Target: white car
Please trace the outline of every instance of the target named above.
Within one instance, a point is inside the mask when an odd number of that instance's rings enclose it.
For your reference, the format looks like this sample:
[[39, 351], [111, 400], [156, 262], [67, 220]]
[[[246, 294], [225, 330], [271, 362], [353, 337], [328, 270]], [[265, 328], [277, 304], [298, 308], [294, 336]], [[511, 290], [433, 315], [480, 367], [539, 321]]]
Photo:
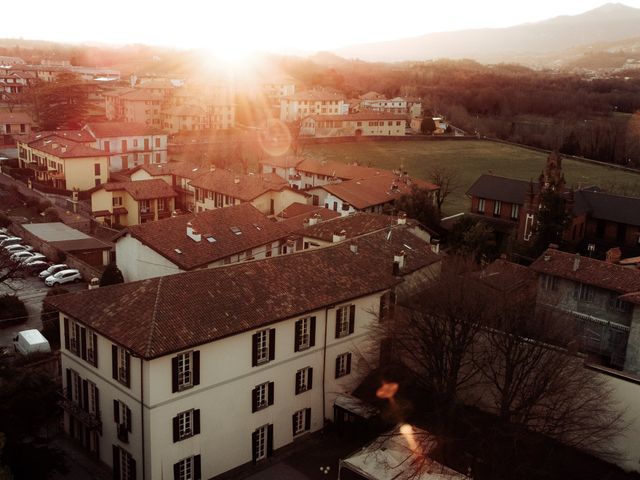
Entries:
[[35, 255], [34, 253], [27, 251], [20, 251], [15, 253], [14, 253], [10, 256], [10, 260], [12, 261], [21, 263], [28, 258], [29, 258]]
[[35, 261], [46, 261], [47, 259], [46, 255], [45, 255], [41, 253], [34, 253], [32, 256], [25, 259], [20, 262], [24, 265], [28, 265]]
[[7, 247], [5, 247], [5, 251], [11, 253], [11, 254], [16, 253], [20, 251], [32, 251], [33, 249], [34, 248], [28, 245], [14, 244], [16, 245], [11, 245]]
[[4, 247], [3, 248], [7, 246], [16, 244], [21, 242], [23, 238], [12, 236], [11, 236], [0, 241], [0, 247]]
[[59, 285], [68, 283], [73, 282], [78, 282], [82, 280], [80, 272], [76, 269], [66, 269], [58, 272], [50, 276], [45, 279], [45, 284], [50, 287], [51, 287], [57, 284]]
[[55, 264], [51, 265], [48, 269], [41, 271], [38, 277], [44, 280], [48, 277], [62, 270], [66, 270], [70, 268], [65, 264]]

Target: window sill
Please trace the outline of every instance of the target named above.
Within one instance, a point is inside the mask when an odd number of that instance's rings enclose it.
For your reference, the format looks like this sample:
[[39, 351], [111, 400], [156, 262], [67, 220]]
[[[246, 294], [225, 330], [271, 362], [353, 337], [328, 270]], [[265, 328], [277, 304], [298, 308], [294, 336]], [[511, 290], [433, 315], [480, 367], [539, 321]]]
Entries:
[[178, 385], [178, 389], [177, 391], [179, 392], [187, 390], [194, 387], [190, 384], [188, 385]]

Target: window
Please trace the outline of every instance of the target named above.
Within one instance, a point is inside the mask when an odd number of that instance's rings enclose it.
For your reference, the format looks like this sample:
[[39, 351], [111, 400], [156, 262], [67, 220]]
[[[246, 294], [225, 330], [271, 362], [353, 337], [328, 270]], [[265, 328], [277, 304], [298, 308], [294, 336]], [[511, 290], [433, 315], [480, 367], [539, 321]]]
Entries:
[[252, 391], [252, 414], [259, 410], [266, 408], [274, 403], [274, 382], [266, 382], [256, 386]]
[[477, 213], [484, 213], [485, 211], [485, 199], [481, 198], [478, 201]]
[[576, 285], [574, 294], [580, 301], [591, 302], [594, 300], [595, 295], [595, 291], [592, 286], [580, 283]]
[[140, 200], [139, 203], [139, 208], [141, 213], [147, 213], [150, 211], [150, 207], [149, 200]]
[[130, 354], [123, 348], [112, 344], [112, 377], [125, 386], [130, 387]]
[[501, 201], [497, 200], [496, 200], [494, 204], [494, 210], [493, 212], [494, 216], [500, 216], [501, 212]]
[[100, 178], [96, 178], [94, 182], [95, 187], [97, 187], [101, 185], [101, 181]]
[[125, 450], [113, 444], [113, 472], [114, 480], [135, 480], [136, 476], [136, 463], [132, 456]]
[[273, 446], [273, 425], [269, 424], [258, 428], [252, 434], [252, 453], [253, 463], [266, 458], [272, 454]]
[[191, 351], [189, 352], [182, 353], [172, 358], [172, 392], [176, 392], [185, 390], [199, 384], [200, 382], [200, 359], [200, 351]]
[[335, 338], [341, 338], [350, 334], [354, 332], [355, 314], [355, 305], [345, 305], [337, 308], [336, 313]]
[[306, 408], [295, 412], [292, 417], [293, 436], [301, 434], [310, 430], [311, 410], [310, 408]]
[[98, 358], [97, 345], [97, 336], [98, 335], [64, 316], [64, 335], [65, 349], [69, 350], [92, 365], [97, 367]]
[[618, 295], [614, 293], [609, 293], [608, 305], [609, 309], [624, 313], [628, 313], [632, 311], [632, 304], [628, 302], [621, 300]]
[[156, 153], [155, 156], [155, 163], [161, 163], [161, 153]]
[[112, 200], [112, 206], [117, 207], [123, 206], [122, 205], [122, 197], [113, 197]]
[[541, 278], [543, 289], [547, 291], [557, 291], [558, 287], [558, 277], [551, 275], [543, 275]]
[[164, 212], [166, 209], [166, 199], [162, 198], [158, 198], [160, 199], [157, 199], [157, 207], [159, 212]]
[[313, 375], [313, 371], [312, 367], [307, 367], [297, 371], [295, 381], [295, 394], [297, 395], [306, 391], [311, 390], [312, 386]]
[[101, 169], [99, 163], [95, 163], [94, 166], [94, 175], [99, 177]]
[[110, 142], [108, 141], [104, 141], [103, 148], [106, 153], [110, 152]]
[[173, 442], [176, 442], [200, 433], [200, 409], [192, 409], [187, 411], [179, 413], [178, 415], [173, 418]]
[[160, 148], [161, 144], [160, 138], [155, 138], [155, 146], [156, 148]]
[[349, 374], [351, 367], [351, 353], [344, 353], [336, 357], [335, 374], [336, 379]]
[[305, 350], [315, 345], [315, 334], [316, 316], [311, 317], [306, 317], [295, 322], [295, 337], [294, 352]]
[[131, 411], [124, 402], [114, 399], [113, 401], [114, 417], [114, 421], [117, 425], [117, 436], [119, 440], [125, 443], [128, 443], [128, 435], [132, 430]]
[[519, 205], [517, 204], [512, 204], [511, 209], [511, 219], [516, 220], [518, 219], [519, 213]]
[[183, 459], [175, 464], [174, 465], [174, 480], [201, 480], [201, 455], [195, 455]]
[[275, 358], [275, 329], [267, 329], [255, 333], [252, 338], [253, 345], [252, 352], [252, 366], [260, 365], [272, 360]]
[[[133, 147], [138, 147], [138, 139], [133, 139]], [[146, 113], [149, 113], [149, 111], [146, 111]]]

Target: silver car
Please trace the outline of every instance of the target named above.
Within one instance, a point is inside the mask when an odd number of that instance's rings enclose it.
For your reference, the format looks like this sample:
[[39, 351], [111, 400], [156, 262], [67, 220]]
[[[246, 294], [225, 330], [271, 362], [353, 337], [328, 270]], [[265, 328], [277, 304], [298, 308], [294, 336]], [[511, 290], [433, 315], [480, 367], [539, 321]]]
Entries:
[[70, 268], [65, 264], [54, 264], [49, 267], [41, 272], [40, 271], [39, 278], [43, 279], [44, 280], [48, 277], [62, 270], [66, 270]]
[[45, 283], [47, 286], [51, 287], [57, 284], [59, 285], [68, 283], [73, 282], [78, 282], [82, 280], [81, 274], [78, 270], [74, 269], [66, 269], [58, 272], [46, 278]]
[[35, 255], [34, 253], [27, 251], [20, 251], [15, 253], [14, 253], [10, 256], [10, 260], [12, 261], [21, 263], [28, 258], [29, 258]]
[[35, 253], [30, 257], [26, 258], [20, 262], [24, 265], [28, 265], [35, 261], [46, 261], [47, 259], [46, 255], [45, 255], [41, 253]]
[[5, 251], [11, 253], [11, 254], [16, 253], [20, 251], [32, 251], [33, 249], [34, 248], [28, 245], [16, 244], [4, 248]]

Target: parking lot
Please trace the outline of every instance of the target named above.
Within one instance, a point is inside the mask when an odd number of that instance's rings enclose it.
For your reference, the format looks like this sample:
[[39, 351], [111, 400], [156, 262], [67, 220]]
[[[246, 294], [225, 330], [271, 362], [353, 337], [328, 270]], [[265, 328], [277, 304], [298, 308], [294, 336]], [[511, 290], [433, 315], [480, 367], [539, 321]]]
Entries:
[[[28, 312], [28, 317], [25, 322], [12, 324], [4, 326], [0, 326], [0, 347], [7, 347], [12, 346], [12, 340], [16, 335], [20, 331], [33, 328], [38, 329], [42, 328], [40, 317], [43, 299], [49, 289], [40, 278], [36, 275], [25, 273], [19, 278], [11, 279], [0, 285], [0, 295], [10, 294], [15, 295], [24, 302]], [[62, 287], [70, 291], [75, 291], [87, 288], [87, 284], [83, 281], [78, 283], [68, 283]]]

